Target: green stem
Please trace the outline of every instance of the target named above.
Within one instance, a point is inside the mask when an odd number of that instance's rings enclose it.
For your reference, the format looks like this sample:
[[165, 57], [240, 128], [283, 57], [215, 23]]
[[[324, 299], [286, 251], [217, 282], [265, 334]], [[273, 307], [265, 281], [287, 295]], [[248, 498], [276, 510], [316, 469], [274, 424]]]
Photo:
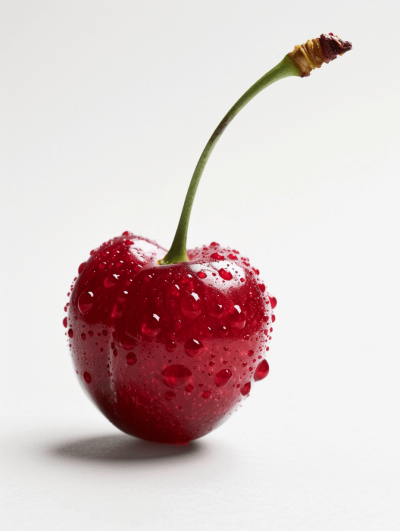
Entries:
[[244, 93], [228, 112], [219, 124], [210, 138], [203, 151], [200, 157], [191, 180], [185, 200], [179, 222], [171, 248], [163, 259], [158, 262], [162, 265], [188, 261], [186, 249], [187, 236], [188, 228], [192, 207], [197, 189], [203, 172], [207, 162], [214, 148], [222, 134], [228, 125], [239, 112], [243, 108], [261, 91], [273, 83], [283, 78], [291, 76], [300, 76], [299, 69], [291, 58], [287, 54], [282, 61], [262, 77]]

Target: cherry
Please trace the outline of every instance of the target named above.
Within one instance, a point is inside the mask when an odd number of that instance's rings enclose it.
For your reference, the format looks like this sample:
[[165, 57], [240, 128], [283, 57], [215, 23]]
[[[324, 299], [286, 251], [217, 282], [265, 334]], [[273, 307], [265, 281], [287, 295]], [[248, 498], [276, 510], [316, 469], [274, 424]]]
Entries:
[[[262, 89], [277, 80], [291, 75], [304, 77], [303, 63], [295, 58], [299, 56], [297, 48], [246, 92], [226, 115], [209, 140], [196, 167], [186, 198], [174, 240], [168, 252], [155, 242], [127, 231], [92, 251], [87, 261], [80, 264], [67, 307], [68, 315], [63, 321], [76, 371], [82, 385], [103, 414], [118, 428], [131, 435], [158, 442], [182, 444], [205, 435], [228, 419], [242, 401], [250, 394], [253, 384], [265, 378], [270, 371], [266, 356], [271, 338], [276, 298], [270, 295], [260, 278], [258, 269], [251, 267], [250, 261], [236, 250], [213, 242], [208, 246], [186, 251], [187, 232], [193, 200], [206, 163], [216, 143], [229, 122]], [[326, 63], [352, 46], [340, 40], [327, 35], [318, 49]], [[312, 49], [313, 53], [307, 64], [318, 68], [318, 56], [308, 40], [303, 51]]]

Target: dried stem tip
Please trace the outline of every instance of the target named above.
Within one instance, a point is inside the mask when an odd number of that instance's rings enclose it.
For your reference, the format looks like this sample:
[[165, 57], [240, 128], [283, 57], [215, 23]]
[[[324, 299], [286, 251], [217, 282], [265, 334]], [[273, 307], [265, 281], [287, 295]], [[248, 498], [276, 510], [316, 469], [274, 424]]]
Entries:
[[309, 40], [304, 44], [295, 46], [294, 50], [288, 54], [295, 63], [299, 70], [301, 77], [309, 76], [311, 71], [316, 68], [320, 68], [323, 63], [328, 63], [333, 60], [339, 55], [342, 55], [346, 52], [352, 49], [352, 44], [347, 41], [343, 41], [332, 33], [327, 34], [321, 34], [319, 38]]

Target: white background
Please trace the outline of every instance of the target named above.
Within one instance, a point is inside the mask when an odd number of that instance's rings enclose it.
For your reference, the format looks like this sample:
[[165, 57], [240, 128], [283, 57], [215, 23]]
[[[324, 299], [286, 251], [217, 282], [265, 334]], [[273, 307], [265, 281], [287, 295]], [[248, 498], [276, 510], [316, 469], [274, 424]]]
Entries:
[[[400, 526], [400, 400], [399, 121], [399, 3], [394, 1], [252, 0], [72, 0], [2, 0], [0, 9], [1, 273], [1, 490], [1, 526], [4, 531], [139, 530], [398, 530]], [[110, 425], [84, 396], [73, 374], [62, 325], [70, 282], [92, 248], [127, 229], [170, 245], [191, 174], [209, 135], [230, 106], [253, 83], [297, 44], [330, 31], [353, 42], [354, 50], [304, 79], [292, 78], [275, 84], [259, 96], [231, 123], [212, 156], [200, 186], [189, 233], [189, 247], [217, 241], [248, 255], [278, 300], [268, 379], [256, 386], [241, 411], [217, 431], [185, 448], [154, 445], [125, 436]]]

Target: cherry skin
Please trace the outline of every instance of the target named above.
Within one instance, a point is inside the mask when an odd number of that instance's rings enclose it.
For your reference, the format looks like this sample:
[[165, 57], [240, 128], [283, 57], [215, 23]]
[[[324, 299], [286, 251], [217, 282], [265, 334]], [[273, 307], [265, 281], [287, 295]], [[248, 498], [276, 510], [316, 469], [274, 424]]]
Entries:
[[265, 356], [271, 336], [275, 298], [269, 296], [257, 270], [238, 252], [215, 243], [188, 252], [189, 262], [158, 266], [166, 251], [154, 242], [126, 232], [91, 252], [89, 260], [80, 266], [79, 275], [73, 287], [68, 308], [67, 331], [73, 361], [82, 386], [103, 414], [117, 427], [130, 435], [157, 442], [183, 444], [205, 435], [223, 423], [248, 395], [253, 384], [267, 376], [269, 368]]

